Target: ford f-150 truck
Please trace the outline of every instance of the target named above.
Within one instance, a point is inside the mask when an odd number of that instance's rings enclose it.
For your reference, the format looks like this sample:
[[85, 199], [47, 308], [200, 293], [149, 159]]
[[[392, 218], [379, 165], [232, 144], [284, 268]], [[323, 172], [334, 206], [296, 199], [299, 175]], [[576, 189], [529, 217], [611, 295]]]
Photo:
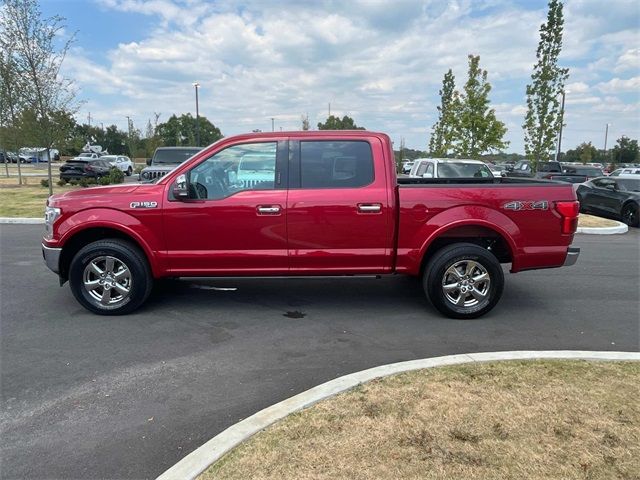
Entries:
[[421, 278], [426, 296], [441, 313], [454, 318], [477, 318], [494, 307], [502, 294], [504, 280], [501, 264], [510, 264], [510, 272], [572, 265], [577, 259], [580, 249], [571, 246], [577, 223], [579, 205], [570, 184], [540, 180], [499, 178], [397, 179], [391, 140], [385, 134], [362, 131], [249, 133], [219, 140], [151, 184], [129, 184], [75, 190], [49, 197], [45, 215], [46, 229], [42, 244], [45, 263], [59, 276], [61, 285], [68, 280], [74, 297], [91, 312], [108, 315], [129, 313], [145, 303], [155, 280], [163, 277], [376, 275], [404, 274]]

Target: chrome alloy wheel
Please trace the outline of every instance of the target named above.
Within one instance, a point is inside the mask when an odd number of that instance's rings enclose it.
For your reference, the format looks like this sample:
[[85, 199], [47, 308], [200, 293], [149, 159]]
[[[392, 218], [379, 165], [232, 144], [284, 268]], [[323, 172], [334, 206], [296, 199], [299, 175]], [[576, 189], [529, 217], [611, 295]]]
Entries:
[[450, 266], [445, 272], [442, 279], [442, 288], [445, 298], [451, 303], [459, 307], [472, 307], [484, 302], [488, 302], [489, 297], [491, 280], [488, 271], [479, 263], [472, 260], [461, 260]]
[[90, 261], [84, 269], [83, 278], [83, 284], [85, 289], [89, 295], [103, 306], [115, 306], [123, 303], [128, 299], [131, 291], [132, 283], [132, 278], [131, 273], [126, 264], [117, 258], [112, 256], [99, 256]]

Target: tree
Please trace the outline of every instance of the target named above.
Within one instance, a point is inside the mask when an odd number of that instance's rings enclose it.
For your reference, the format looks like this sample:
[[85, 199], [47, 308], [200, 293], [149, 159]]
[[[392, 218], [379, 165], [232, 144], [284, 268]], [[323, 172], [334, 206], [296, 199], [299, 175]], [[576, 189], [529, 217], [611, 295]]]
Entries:
[[509, 143], [503, 139], [507, 130], [503, 122], [497, 120], [494, 109], [489, 108], [490, 102], [488, 97], [491, 87], [487, 80], [487, 72], [479, 67], [480, 56], [469, 55], [468, 79], [462, 93], [455, 92], [452, 99], [453, 104], [452, 108], [458, 118], [455, 124], [454, 137], [454, 150], [457, 156], [473, 158], [478, 158], [482, 153], [505, 149]]
[[[196, 120], [189, 112], [178, 117], [174, 114], [165, 122], [157, 125], [156, 132], [165, 146], [191, 146], [195, 145], [196, 133]], [[204, 116], [199, 116], [199, 129], [201, 142], [208, 145], [218, 140], [223, 137], [219, 129]]]
[[638, 140], [632, 140], [624, 135], [617, 140], [616, 144], [612, 150], [612, 159], [614, 163], [636, 163], [640, 161], [640, 149], [638, 144]]
[[308, 114], [301, 116], [302, 129], [303, 131], [307, 131], [310, 130], [310, 124]]
[[[3, 40], [9, 34], [5, 30], [5, 23], [0, 16], [0, 134], [0, 142], [5, 150], [5, 159], [6, 157], [6, 147], [10, 145], [16, 153], [20, 147], [19, 136], [17, 130], [17, 119], [24, 109], [24, 96], [20, 94], [24, 91], [24, 78], [19, 74], [18, 67], [15, 60], [13, 43]], [[22, 178], [20, 161], [18, 164], [18, 184], [22, 185]], [[5, 165], [6, 170], [8, 176], [8, 167]]]
[[562, 112], [559, 106], [559, 96], [564, 90], [565, 81], [569, 78], [569, 69], [558, 67], [558, 58], [562, 48], [563, 28], [563, 3], [559, 0], [549, 0], [547, 20], [540, 28], [540, 39], [536, 53], [537, 61], [531, 77], [531, 83], [526, 87], [527, 101], [527, 111], [523, 125], [525, 150], [526, 154], [536, 168], [538, 162], [548, 160], [552, 155], [562, 120]]
[[584, 142], [577, 146], [575, 150], [580, 162], [584, 164], [594, 161], [594, 160], [597, 155], [597, 149], [593, 146], [591, 142]]
[[[49, 18], [43, 18], [36, 0], [4, 0], [4, 4], [0, 12], [0, 50], [12, 50], [12, 57], [16, 67], [16, 73], [24, 79], [25, 87], [23, 92], [25, 103], [36, 115], [38, 146], [44, 146], [50, 159], [49, 149], [57, 142], [67, 137], [68, 132], [62, 130], [63, 126], [55, 122], [55, 112], [75, 112], [79, 106], [75, 101], [75, 92], [72, 81], [61, 76], [61, 67], [67, 52], [73, 41], [73, 36], [63, 44], [60, 50], [55, 46], [64, 27], [64, 18], [57, 15]], [[53, 194], [51, 162], [48, 163], [49, 194]]]
[[354, 120], [350, 117], [345, 115], [342, 119], [331, 114], [324, 123], [318, 123], [318, 130], [365, 130], [365, 127], [359, 127], [355, 124]]
[[439, 92], [441, 99], [441, 105], [437, 107], [438, 113], [438, 121], [433, 125], [431, 137], [429, 143], [429, 154], [435, 157], [447, 157], [453, 150], [453, 144], [456, 126], [459, 102], [454, 102], [455, 78], [450, 68], [449, 71], [444, 75], [442, 88]]

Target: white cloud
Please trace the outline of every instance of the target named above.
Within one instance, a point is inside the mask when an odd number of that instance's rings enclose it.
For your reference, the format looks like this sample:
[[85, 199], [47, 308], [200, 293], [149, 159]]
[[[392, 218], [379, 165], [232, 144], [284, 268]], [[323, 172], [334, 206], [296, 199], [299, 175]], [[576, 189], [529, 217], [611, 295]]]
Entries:
[[596, 86], [599, 90], [605, 93], [637, 92], [640, 92], [640, 75], [632, 78], [627, 79], [613, 78], [606, 82], [601, 83]]
[[[164, 120], [171, 114], [195, 110], [192, 81], [200, 81], [200, 110], [228, 135], [258, 128], [270, 129], [272, 117], [276, 118], [276, 128], [298, 129], [301, 115], [308, 112], [313, 126], [326, 117], [327, 105], [331, 101], [332, 113], [353, 115], [358, 125], [387, 132], [395, 139], [405, 136], [409, 147], [424, 148], [437, 113], [435, 108], [444, 73], [452, 67], [459, 89], [466, 79], [467, 54], [478, 54], [493, 86], [491, 97], [499, 117], [513, 127], [508, 134], [512, 150], [523, 151], [521, 123], [525, 112], [524, 94], [534, 62], [539, 27], [547, 15], [543, 4], [533, 9], [514, 4], [507, 0], [432, 2], [417, 0], [398, 0], [391, 8], [387, 2], [369, 0], [312, 2], [247, 0], [241, 7], [231, 0], [213, 3], [197, 0], [99, 0], [102, 7], [126, 14], [136, 13], [158, 18], [158, 24], [140, 41], [114, 44], [103, 62], [91, 60], [80, 50], [69, 56], [66, 67], [92, 101], [84, 108], [106, 113], [105, 122], [122, 122], [122, 111], [133, 115], [140, 126], [156, 111], [162, 111]], [[565, 9], [566, 26], [563, 64], [571, 67], [570, 99], [575, 109], [598, 109], [598, 115], [605, 115], [607, 106], [601, 95], [637, 89], [637, 77], [626, 80], [611, 77], [611, 71], [632, 71], [638, 60], [637, 32], [623, 16], [638, 19], [637, 9], [626, 11], [630, 3], [604, 8], [597, 1], [568, 0]], [[632, 101], [628, 117], [640, 110]]]

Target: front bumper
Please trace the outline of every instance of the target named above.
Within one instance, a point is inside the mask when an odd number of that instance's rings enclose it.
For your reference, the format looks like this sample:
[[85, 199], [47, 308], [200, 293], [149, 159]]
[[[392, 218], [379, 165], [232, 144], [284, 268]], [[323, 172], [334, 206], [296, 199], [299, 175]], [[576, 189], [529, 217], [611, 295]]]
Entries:
[[54, 248], [48, 247], [42, 244], [42, 248], [43, 256], [46, 266], [52, 271], [58, 275], [60, 271], [59, 264], [60, 256], [63, 248]]
[[577, 261], [580, 254], [580, 248], [578, 247], [569, 247], [568, 249], [566, 258], [564, 263], [563, 266], [570, 266], [574, 265]]

